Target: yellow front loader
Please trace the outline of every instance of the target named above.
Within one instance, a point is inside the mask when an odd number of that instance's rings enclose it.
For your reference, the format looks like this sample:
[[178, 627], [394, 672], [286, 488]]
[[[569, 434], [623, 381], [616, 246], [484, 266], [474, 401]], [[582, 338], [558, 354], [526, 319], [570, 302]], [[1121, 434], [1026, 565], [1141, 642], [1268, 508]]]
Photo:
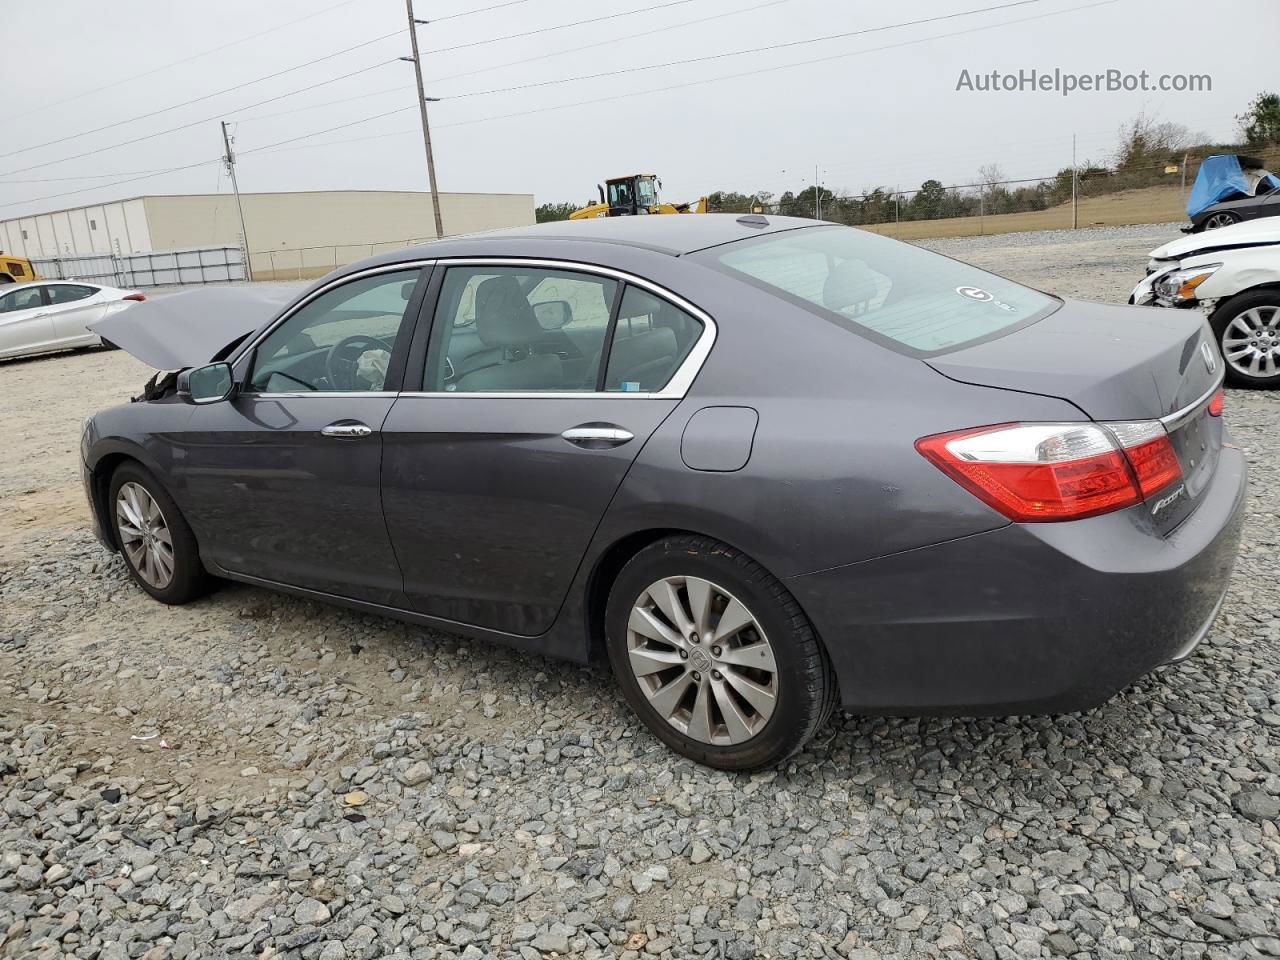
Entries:
[[637, 174], [608, 180], [605, 186], [598, 186], [600, 199], [598, 203], [588, 205], [571, 213], [569, 219], [573, 220], [605, 217], [656, 214], [708, 213], [708, 201], [705, 196], [692, 203], [676, 204], [661, 202], [657, 193], [662, 184], [654, 174]]

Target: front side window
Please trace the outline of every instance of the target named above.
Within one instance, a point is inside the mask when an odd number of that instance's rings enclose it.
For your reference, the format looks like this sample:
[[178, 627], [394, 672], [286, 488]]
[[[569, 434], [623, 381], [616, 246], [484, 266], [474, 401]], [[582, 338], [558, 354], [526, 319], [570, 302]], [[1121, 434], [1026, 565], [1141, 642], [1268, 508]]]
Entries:
[[28, 286], [8, 293], [0, 297], [0, 313], [5, 313], [37, 308], [42, 305], [40, 288]]
[[97, 292], [95, 288], [83, 285], [65, 284], [56, 284], [48, 286], [49, 303], [55, 305], [71, 303], [88, 298]]
[[358, 392], [383, 390], [390, 360], [402, 333], [407, 333], [406, 314], [421, 271], [412, 269], [374, 275], [350, 282], [329, 291], [301, 307], [271, 333], [257, 347], [248, 383], [251, 391], [271, 393], [292, 392]]
[[614, 208], [621, 207], [630, 207], [633, 202], [632, 188], [630, 181], [619, 181], [609, 184], [609, 205]]
[[633, 392], [656, 392], [664, 388], [703, 333], [703, 323], [683, 310], [640, 288], [628, 285], [622, 300], [614, 337], [611, 343], [605, 386], [606, 391]]
[[435, 313], [423, 388], [430, 392], [591, 392], [597, 390], [602, 354], [617, 289], [616, 280], [569, 270], [497, 266], [451, 267], [445, 275]]
[[920, 354], [943, 352], [1023, 326], [1051, 313], [1060, 303], [1050, 296], [974, 267], [867, 231], [833, 226], [798, 229], [740, 241], [694, 255], [710, 264], [889, 346]]

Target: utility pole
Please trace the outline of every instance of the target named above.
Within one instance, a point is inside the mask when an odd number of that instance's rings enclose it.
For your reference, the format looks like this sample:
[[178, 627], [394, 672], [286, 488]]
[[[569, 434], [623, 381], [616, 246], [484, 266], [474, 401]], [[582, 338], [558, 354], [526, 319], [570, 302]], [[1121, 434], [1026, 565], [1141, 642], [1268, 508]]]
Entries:
[[1077, 186], [1078, 181], [1077, 154], [1077, 141], [1076, 134], [1073, 133], [1072, 185], [1072, 194], [1073, 230], [1078, 228], [1078, 209]]
[[819, 165], [815, 162], [815, 174], [814, 178], [815, 198], [815, 220], [821, 220], [821, 203], [819, 177]]
[[249, 282], [253, 280], [249, 243], [246, 230], [244, 214], [235, 171], [235, 159], [226, 121], [222, 121], [221, 126], [225, 149], [224, 162], [230, 176], [241, 225], [244, 259], [245, 274]]
[[409, 60], [414, 64], [428, 174], [437, 239], [444, 236], [429, 125], [427, 102], [438, 102], [438, 98], [426, 98], [416, 28], [418, 24], [425, 24], [429, 21], [415, 19], [412, 0], [406, 0], [406, 4], [412, 53], [412, 57], [402, 57], [401, 60]]

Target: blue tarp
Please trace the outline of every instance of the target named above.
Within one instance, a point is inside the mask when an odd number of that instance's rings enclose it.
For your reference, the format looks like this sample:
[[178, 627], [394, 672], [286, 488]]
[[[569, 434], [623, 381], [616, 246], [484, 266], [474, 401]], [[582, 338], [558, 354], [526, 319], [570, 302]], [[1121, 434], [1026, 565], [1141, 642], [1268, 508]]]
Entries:
[[[1237, 155], [1209, 156], [1204, 160], [1192, 188], [1186, 207], [1188, 217], [1192, 218], [1211, 205], [1238, 194], [1254, 196]], [[1272, 187], [1280, 187], [1280, 179], [1268, 174], [1263, 180]]]

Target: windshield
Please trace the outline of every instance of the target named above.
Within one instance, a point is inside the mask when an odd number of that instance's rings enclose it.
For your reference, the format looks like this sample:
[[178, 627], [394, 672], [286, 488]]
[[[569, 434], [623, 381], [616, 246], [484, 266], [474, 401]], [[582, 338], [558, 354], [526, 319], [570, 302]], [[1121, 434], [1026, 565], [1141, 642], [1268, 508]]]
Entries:
[[639, 204], [648, 207], [656, 205], [657, 199], [655, 184], [652, 179], [644, 178], [637, 181], [636, 191]]
[[889, 346], [920, 354], [938, 353], [1003, 333], [1046, 316], [1060, 304], [1052, 297], [964, 263], [869, 232], [838, 226], [798, 229], [732, 243], [701, 254], [741, 278]]

